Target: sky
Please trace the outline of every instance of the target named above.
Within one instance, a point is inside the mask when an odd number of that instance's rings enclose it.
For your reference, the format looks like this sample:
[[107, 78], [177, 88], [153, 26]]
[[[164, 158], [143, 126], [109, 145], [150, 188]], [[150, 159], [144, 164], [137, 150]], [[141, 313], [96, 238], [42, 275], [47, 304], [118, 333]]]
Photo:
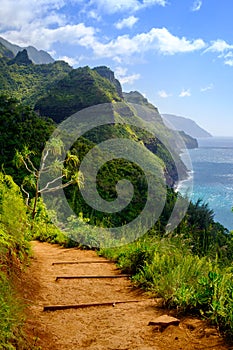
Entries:
[[138, 90], [152, 103], [158, 107], [160, 113], [168, 113], [191, 118], [215, 136], [233, 136], [233, 20], [233, 0], [90, 0], [0, 0], [0, 35], [13, 43], [23, 46], [31, 45], [47, 51], [56, 59], [63, 59], [75, 68], [87, 65], [91, 67], [106, 65], [115, 72], [115, 76], [120, 80], [124, 91]]

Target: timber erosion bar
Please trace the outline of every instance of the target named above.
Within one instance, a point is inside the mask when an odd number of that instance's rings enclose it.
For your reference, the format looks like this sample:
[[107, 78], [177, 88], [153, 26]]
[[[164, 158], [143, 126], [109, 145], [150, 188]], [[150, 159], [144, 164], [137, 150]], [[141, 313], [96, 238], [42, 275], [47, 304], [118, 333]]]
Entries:
[[[79, 304], [61, 305], [52, 305], [44, 306], [43, 311], [53, 311], [71, 309], [75, 309], [92, 307], [103, 306], [114, 306], [117, 304], [132, 303], [136, 303], [140, 302], [145, 301], [144, 299], [140, 300], [133, 300], [117, 301], [105, 302], [95, 303]], [[145, 299], [147, 300], [149, 299]]]
[[87, 275], [71, 276], [58, 276], [56, 277], [56, 281], [60, 279], [95, 279], [114, 278], [123, 278], [130, 277], [130, 275], [126, 274], [122, 274], [120, 275]]
[[56, 265], [69, 264], [84, 264], [89, 263], [87, 264], [92, 263], [90, 264], [95, 263], [115, 263], [114, 261], [102, 260], [98, 260], [94, 261], [94, 260], [92, 261], [69, 261], [53, 262], [52, 265]]

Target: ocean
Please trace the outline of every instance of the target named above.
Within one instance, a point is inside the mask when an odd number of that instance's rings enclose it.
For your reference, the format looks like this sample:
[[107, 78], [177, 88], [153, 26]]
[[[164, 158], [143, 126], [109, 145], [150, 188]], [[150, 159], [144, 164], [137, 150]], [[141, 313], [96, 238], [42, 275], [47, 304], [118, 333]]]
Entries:
[[[219, 222], [225, 227], [230, 230], [233, 230], [233, 213], [231, 209], [233, 206], [233, 137], [211, 137], [213, 138], [198, 139], [199, 148], [190, 150], [188, 149], [192, 165], [193, 187], [190, 199], [195, 202], [200, 198], [201, 199], [209, 204], [209, 208], [214, 210], [215, 215], [214, 219]], [[185, 186], [185, 181], [179, 186], [178, 190], [182, 193]]]

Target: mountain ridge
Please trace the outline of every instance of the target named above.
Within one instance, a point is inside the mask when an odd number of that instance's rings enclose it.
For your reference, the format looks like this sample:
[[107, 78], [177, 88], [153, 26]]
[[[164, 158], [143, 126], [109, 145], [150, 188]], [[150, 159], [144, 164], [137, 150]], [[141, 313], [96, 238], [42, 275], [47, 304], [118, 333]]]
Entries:
[[[127, 93], [123, 91], [123, 96], [125, 100], [126, 101], [133, 104], [135, 109], [141, 115], [143, 115], [144, 120], [148, 122], [153, 122], [151, 123], [158, 124], [156, 123], [163, 124], [166, 128], [167, 126], [158, 110], [158, 108], [156, 107], [145, 98], [140, 92], [136, 91], [131, 91]], [[188, 149], [197, 148], [198, 148], [198, 144], [197, 140], [183, 131], [178, 131], [179, 134], [183, 140], [185, 144], [185, 145]], [[174, 138], [177, 138], [177, 135], [174, 135]], [[144, 110], [142, 111], [143, 106]]]
[[184, 132], [192, 137], [197, 138], [201, 138], [212, 137], [212, 135], [207, 131], [201, 127], [193, 120], [189, 118], [175, 115], [173, 114], [161, 114], [166, 125], [170, 128], [175, 129], [179, 131], [184, 131]]
[[[176, 150], [177, 156], [176, 160], [182, 172], [182, 177], [186, 176], [186, 168], [179, 158], [180, 145], [173, 133], [166, 128], [159, 113], [157, 108], [148, 102], [146, 98], [138, 92], [132, 92], [128, 94], [128, 101], [124, 100], [120, 83], [115, 77], [114, 72], [109, 68], [104, 66], [96, 67], [93, 69], [87, 66], [74, 69], [63, 61], [56, 61], [53, 63], [37, 65], [30, 62], [27, 51], [18, 53], [18, 58], [13, 60], [6, 57], [0, 58], [0, 92], [17, 99], [25, 106], [29, 106], [36, 111], [38, 116], [52, 118], [55, 123], [59, 123], [73, 114], [85, 108], [100, 104], [121, 102], [121, 104], [118, 116], [123, 122], [122, 126], [123, 130], [119, 133], [117, 122], [113, 132], [113, 137], [128, 137], [136, 140], [141, 143], [155, 155], [159, 157], [164, 163], [164, 170], [167, 183], [171, 188], [178, 179], [178, 175], [174, 161], [166, 148], [166, 137], [173, 143], [172, 148]], [[141, 119], [142, 131], [131, 129], [127, 131], [128, 126], [134, 118]], [[154, 135], [146, 133], [143, 129], [144, 121], [153, 124]], [[103, 130], [106, 135], [110, 135], [110, 129]]]
[[49, 53], [43, 50], [39, 50], [32, 46], [22, 47], [18, 45], [12, 43], [8, 41], [2, 37], [0, 37], [0, 44], [4, 46], [7, 49], [12, 52], [15, 57], [20, 51], [27, 50], [28, 55], [32, 62], [36, 64], [47, 64], [55, 62], [55, 61]]

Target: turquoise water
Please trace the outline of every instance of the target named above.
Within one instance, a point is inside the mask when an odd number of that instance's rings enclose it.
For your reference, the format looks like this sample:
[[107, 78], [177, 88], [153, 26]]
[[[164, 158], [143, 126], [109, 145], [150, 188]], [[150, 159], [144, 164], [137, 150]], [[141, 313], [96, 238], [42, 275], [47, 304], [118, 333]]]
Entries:
[[233, 206], [233, 137], [212, 137], [214, 138], [200, 139], [198, 141], [199, 145], [199, 149], [189, 150], [189, 152], [193, 169], [193, 189], [191, 199], [195, 201], [200, 198], [209, 203], [209, 207], [215, 211], [215, 221], [218, 221], [227, 228], [233, 230], [233, 212], [230, 211]]

